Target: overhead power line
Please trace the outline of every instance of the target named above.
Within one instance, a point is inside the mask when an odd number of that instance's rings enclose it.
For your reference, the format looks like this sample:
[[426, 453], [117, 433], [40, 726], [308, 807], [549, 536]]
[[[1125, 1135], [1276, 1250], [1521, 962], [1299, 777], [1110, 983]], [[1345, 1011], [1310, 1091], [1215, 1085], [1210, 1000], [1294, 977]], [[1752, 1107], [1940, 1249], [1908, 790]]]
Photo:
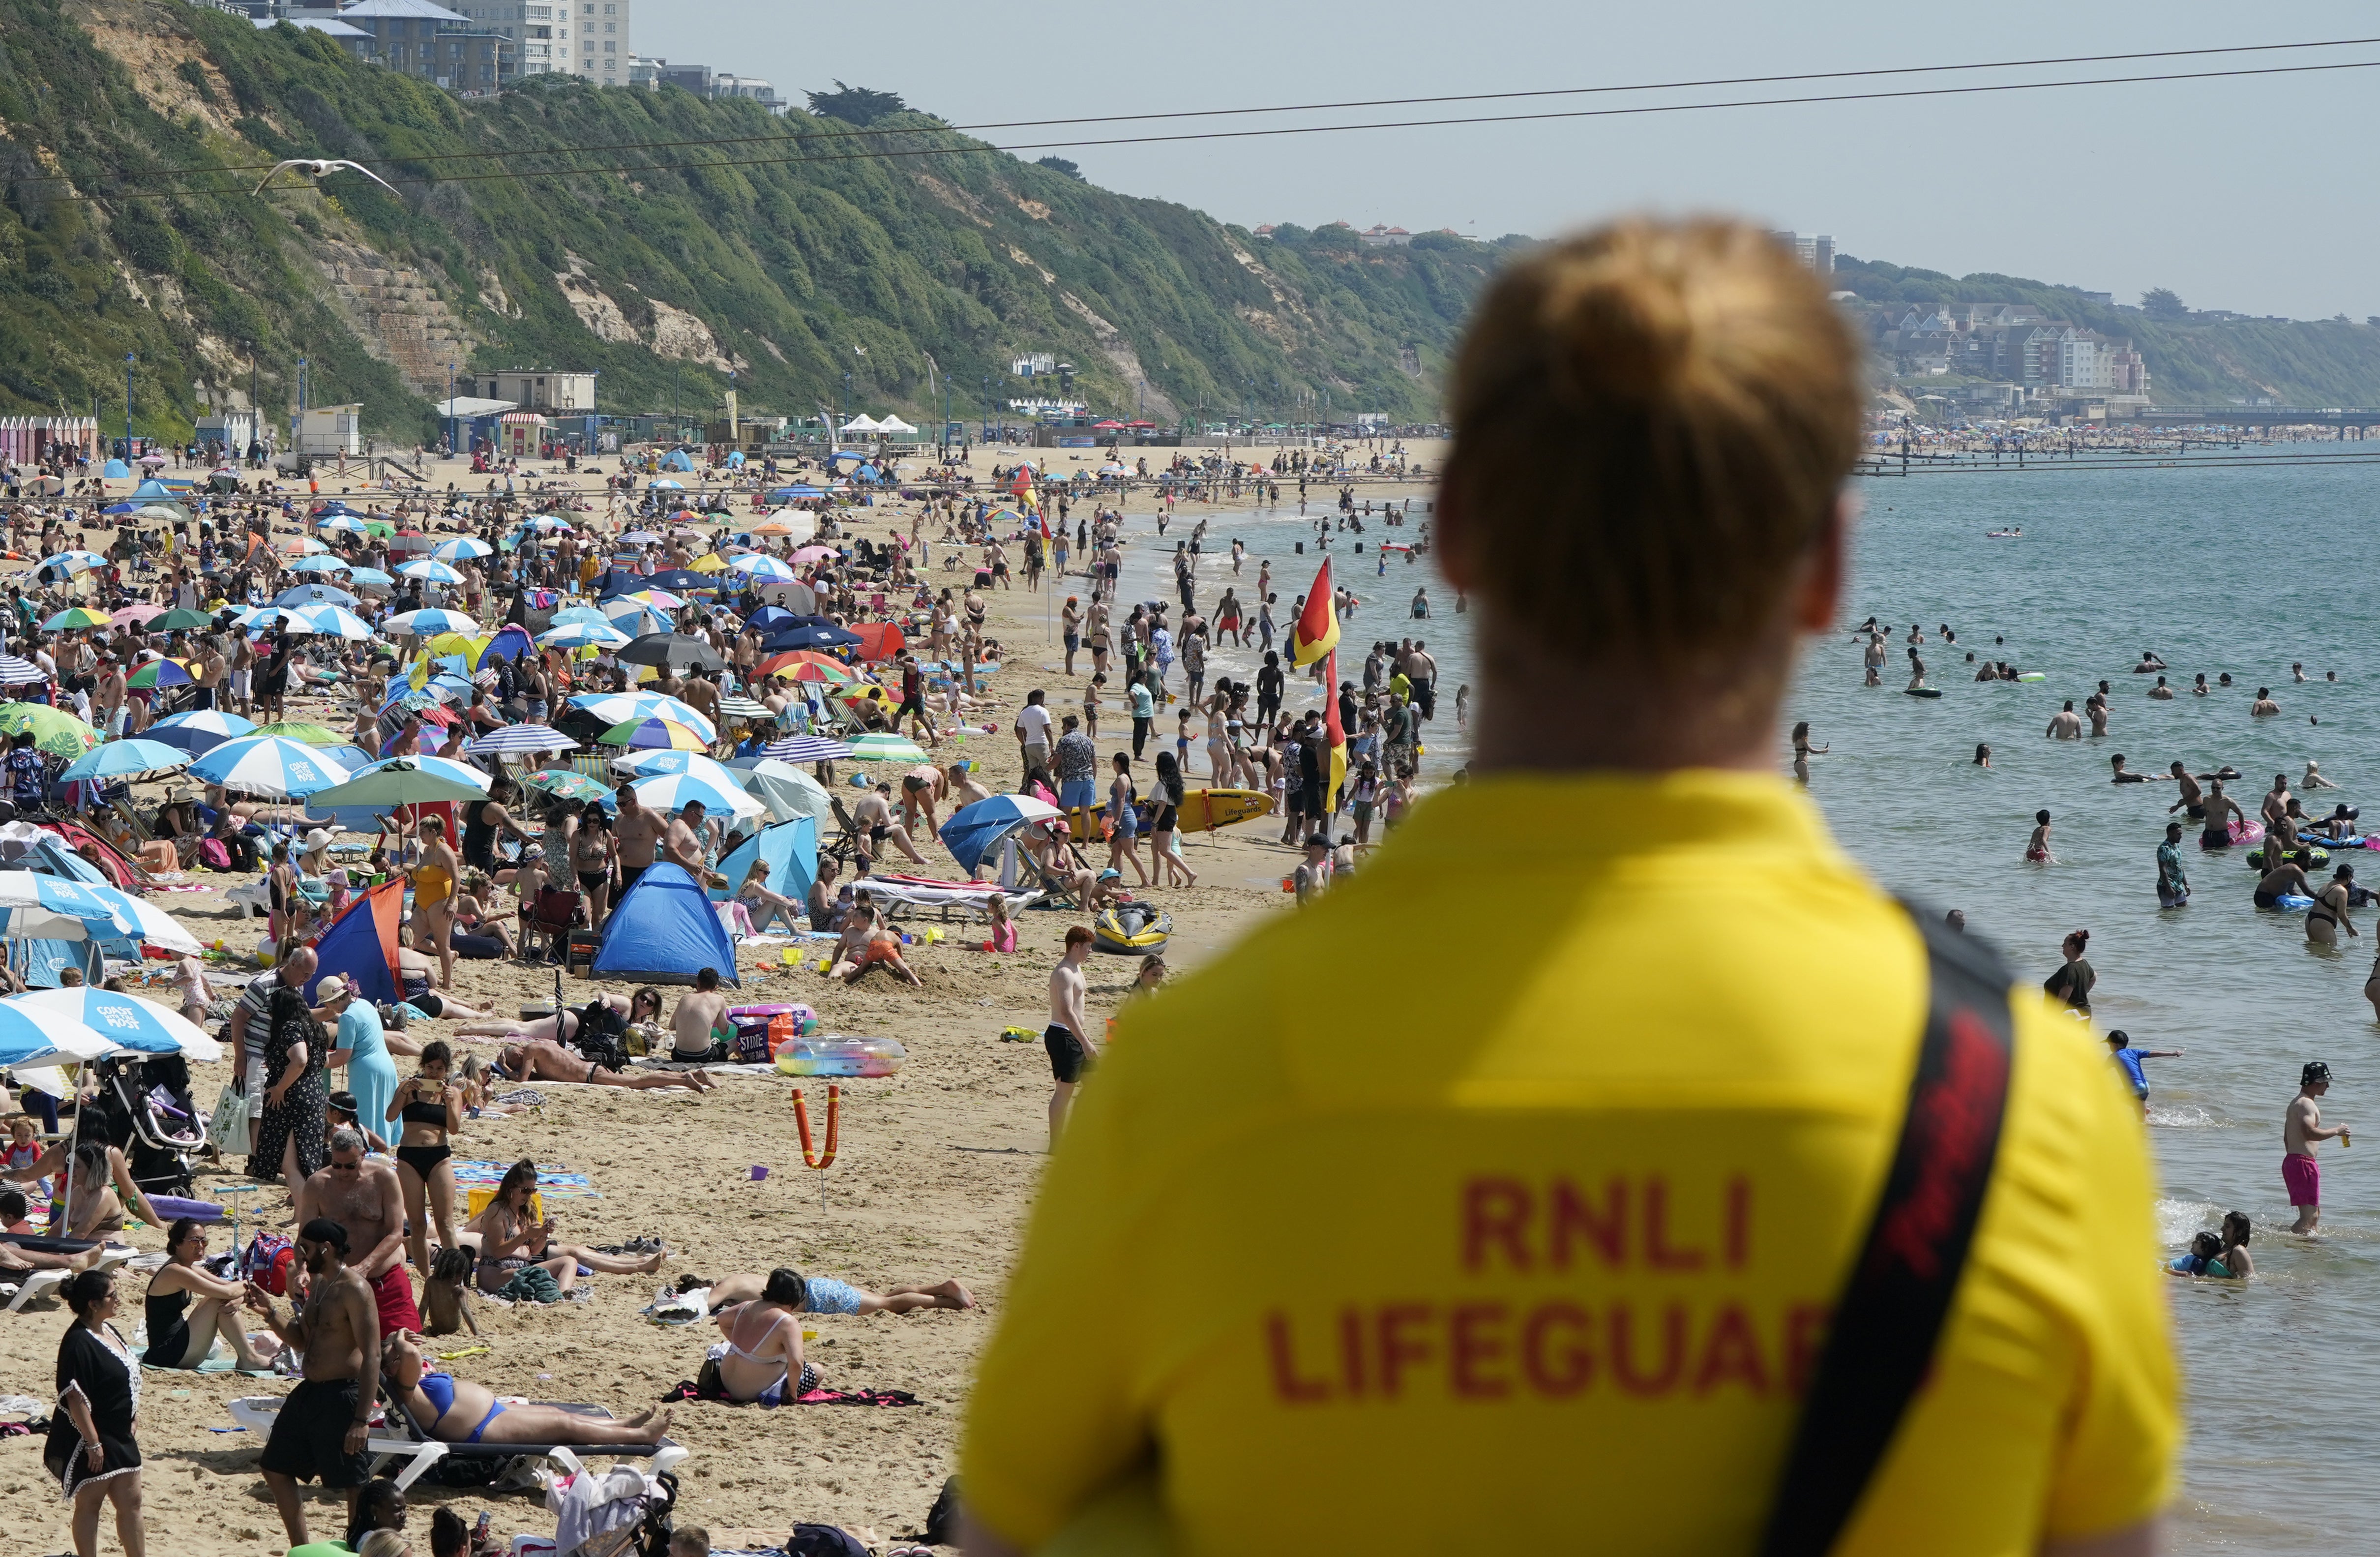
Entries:
[[[1016, 121], [996, 121], [886, 130], [841, 125], [756, 135], [629, 141], [542, 148], [516, 148], [407, 156], [404, 162], [420, 164], [526, 155], [583, 154], [604, 152], [678, 150], [692, 147], [940, 132], [965, 133], [1106, 124], [1520, 100], [1560, 96], [1604, 95], [2017, 68], [2379, 45], [2380, 37], [2305, 42], [1771, 75], [1226, 108], [1192, 109]], [[261, 162], [155, 170], [143, 177], [223, 171], [252, 171], [274, 165]]]
[[[391, 173], [393, 184], [419, 186], [481, 181], [538, 179], [973, 154], [1363, 132], [1379, 130], [1526, 123], [1957, 96], [2074, 88], [2309, 74], [2380, 67], [2380, 59], [2039, 81], [2000, 82], [1832, 93], [1402, 120], [1196, 131], [997, 145], [981, 142], [956, 146], [880, 147], [848, 152], [501, 171], [443, 175]], [[189, 195], [249, 195], [244, 187], [223, 187], [116, 195], [117, 200], [164, 199]], [[954, 134], [956, 127], [867, 132], [875, 136]], [[208, 173], [252, 170], [252, 164], [173, 171]], [[799, 143], [815, 138], [808, 135], [761, 137], [764, 140]], [[496, 155], [567, 154], [513, 148]], [[722, 138], [686, 144], [735, 144], [743, 138]]]

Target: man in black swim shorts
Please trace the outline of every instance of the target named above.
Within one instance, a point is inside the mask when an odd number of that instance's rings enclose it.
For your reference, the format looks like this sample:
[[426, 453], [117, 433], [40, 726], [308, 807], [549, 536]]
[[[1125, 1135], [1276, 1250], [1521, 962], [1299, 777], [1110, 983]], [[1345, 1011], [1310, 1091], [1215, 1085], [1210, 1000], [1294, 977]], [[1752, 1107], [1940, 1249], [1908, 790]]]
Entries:
[[303, 1308], [284, 1320], [265, 1290], [251, 1279], [244, 1300], [284, 1342], [304, 1354], [304, 1379], [282, 1404], [259, 1462], [292, 1547], [310, 1539], [297, 1484], [318, 1478], [326, 1488], [346, 1489], [352, 1518], [355, 1491], [369, 1479], [368, 1425], [373, 1393], [360, 1381], [378, 1379], [381, 1347], [378, 1308], [372, 1288], [346, 1264], [348, 1235], [343, 1223], [317, 1216], [301, 1227], [295, 1248], [310, 1279]]
[[1084, 1003], [1087, 986], [1082, 970], [1093, 950], [1093, 931], [1078, 924], [1067, 930], [1063, 955], [1050, 979], [1050, 1021], [1043, 1035], [1055, 1085], [1049, 1107], [1051, 1146], [1053, 1150], [1068, 1112], [1074, 1089], [1091, 1064], [1095, 1053], [1087, 1034]]

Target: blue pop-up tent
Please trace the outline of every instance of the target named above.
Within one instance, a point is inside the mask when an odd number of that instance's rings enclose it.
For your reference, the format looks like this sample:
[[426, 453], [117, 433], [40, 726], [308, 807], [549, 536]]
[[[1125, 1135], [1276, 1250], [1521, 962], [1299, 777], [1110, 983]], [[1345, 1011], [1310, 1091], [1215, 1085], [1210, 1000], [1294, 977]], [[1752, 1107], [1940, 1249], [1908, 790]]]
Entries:
[[595, 976], [657, 984], [690, 984], [702, 967], [714, 968], [723, 984], [739, 987], [734, 947], [701, 886], [681, 867], [663, 860], [649, 868], [613, 908], [591, 967]]
[[723, 901], [739, 890], [755, 861], [766, 861], [770, 870], [762, 884], [799, 905], [804, 902], [817, 873], [817, 827], [815, 818], [805, 816], [764, 827], [721, 859], [718, 869], [726, 884], [709, 889], [714, 901]]

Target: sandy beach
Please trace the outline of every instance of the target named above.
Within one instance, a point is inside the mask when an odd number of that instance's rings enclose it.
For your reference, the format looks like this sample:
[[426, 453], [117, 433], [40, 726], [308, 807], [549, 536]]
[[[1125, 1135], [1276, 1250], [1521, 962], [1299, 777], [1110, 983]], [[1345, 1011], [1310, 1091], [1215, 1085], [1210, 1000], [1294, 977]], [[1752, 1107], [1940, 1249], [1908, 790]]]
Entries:
[[[679, 1405], [672, 1436], [688, 1447], [677, 1520], [707, 1526], [721, 1546], [780, 1539], [795, 1520], [844, 1523], [887, 1544], [917, 1531], [952, 1464], [976, 1355], [1001, 1313], [1004, 1283], [1046, 1149], [1050, 1068], [1040, 1044], [1001, 1041], [1008, 1025], [1038, 1031], [1047, 1019], [1047, 979], [1074, 912], [1030, 910], [1014, 955], [988, 955], [961, 926], [907, 954], [926, 984], [915, 991], [877, 973], [855, 989], [781, 967], [775, 946], [744, 952], [742, 1001], [810, 1003], [827, 1031], [896, 1037], [909, 1052], [898, 1076], [844, 1083], [840, 1155], [824, 1174], [805, 1170], [784, 1079], [731, 1077], [709, 1096], [537, 1084], [546, 1102], [533, 1115], [471, 1122], [454, 1141], [458, 1158], [507, 1163], [523, 1156], [590, 1174], [599, 1197], [552, 1201], [561, 1240], [593, 1246], [659, 1235], [672, 1253], [660, 1276], [597, 1276], [589, 1302], [479, 1310], [487, 1352], [452, 1364], [504, 1396], [598, 1403], [625, 1417], [694, 1377], [715, 1329], [656, 1327], [640, 1315], [665, 1280], [791, 1267], [875, 1289], [957, 1278], [978, 1299], [973, 1310], [806, 1319], [809, 1356], [829, 1388], [911, 1391], [916, 1407]], [[256, 1466], [261, 1441], [232, 1428], [225, 1403], [242, 1394], [286, 1393], [285, 1381], [148, 1370], [139, 1423], [152, 1549], [207, 1557], [281, 1552], [286, 1544]], [[1210, 957], [1291, 904], [1277, 883], [1296, 861], [1271, 821], [1181, 841], [1200, 886], [1150, 891], [1175, 921], [1169, 958], [1177, 970]], [[977, 760], [992, 790], [1014, 789], [1022, 771], [1008, 723], [1032, 686], [1071, 711], [1087, 677], [1060, 675], [1063, 651], [1043, 645], [1044, 596], [1022, 590], [989, 593], [990, 628], [1011, 650], [978, 722], [1001, 728], [942, 751]], [[68, 1547], [67, 1509], [40, 1465], [40, 1438], [0, 1443], [0, 1547], [42, 1552]], [[0, 1391], [45, 1400], [67, 1310], [52, 1298], [0, 1320]], [[496, 1533], [551, 1532], [554, 1522], [533, 1495], [446, 1490], [424, 1482], [413, 1488], [411, 1529], [427, 1530], [429, 1506], [449, 1502], [468, 1520], [490, 1507]], [[205, 941], [253, 945], [263, 921], [242, 921], [223, 891], [258, 878], [200, 873], [201, 890], [153, 898]], [[459, 962], [456, 993], [505, 1016], [553, 993], [552, 969], [508, 962]], [[1094, 1026], [1113, 1011], [1137, 959], [1100, 955], [1088, 967]], [[288, 1201], [278, 1183], [236, 1196], [244, 1223], [283, 1224]], [[846, 531], [879, 538], [908, 510], [892, 504], [845, 516]], [[1307, 586], [1314, 556], [1272, 558], [1283, 602]], [[292, 696], [290, 717], [346, 727], [338, 702]], [[1142, 547], [1156, 543], [1147, 493], [1126, 502], [1126, 535]], [[308, 1504], [316, 1539], [338, 1533], [337, 1500], [318, 1490]], [[249, 1183], [236, 1162], [199, 1173], [199, 1196]], [[195, 1095], [211, 1106], [229, 1067], [194, 1065]], [[122, 1280], [129, 1335], [146, 1276]], [[1021, 451], [976, 450], [977, 478]], [[1360, 498], [1427, 492], [1420, 483], [1359, 488]], [[572, 978], [565, 997], [581, 1003], [609, 985]], [[145, 1252], [162, 1247], [160, 1230], [140, 1227], [128, 1239]], [[484, 483], [441, 465], [434, 485]], [[452, 1037], [453, 1023], [427, 1022], [413, 1035]], [[930, 874], [960, 873], [936, 845]], [[445, 1352], [474, 1344], [460, 1335], [431, 1344]], [[1199, 584], [1202, 605], [1221, 589], [1210, 575]], [[825, 1087], [807, 1083], [815, 1119]], [[1317, 513], [1336, 493], [1315, 488]], [[1434, 470], [1438, 449], [1415, 451]]]

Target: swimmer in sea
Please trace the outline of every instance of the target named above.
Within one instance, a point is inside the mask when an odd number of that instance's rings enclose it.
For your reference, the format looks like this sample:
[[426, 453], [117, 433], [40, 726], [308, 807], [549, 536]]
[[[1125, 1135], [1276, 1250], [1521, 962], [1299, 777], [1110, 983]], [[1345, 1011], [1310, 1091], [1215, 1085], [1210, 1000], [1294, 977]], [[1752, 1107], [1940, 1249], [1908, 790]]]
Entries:
[[2337, 1137], [2344, 1148], [2351, 1147], [2351, 1132], [2348, 1125], [2323, 1126], [2318, 1101], [2326, 1093], [2332, 1078], [2327, 1064], [2316, 1060], [2302, 1066], [2301, 1089], [2287, 1107], [2284, 1122], [2285, 1156], [2281, 1174], [2292, 1205], [2300, 1213], [2290, 1231], [2301, 1235], [2312, 1235], [2320, 1223], [2319, 1166], [2313, 1150], [2320, 1141]]
[[2181, 822], [2168, 822], [2165, 839], [2155, 853], [2158, 868], [2157, 893], [2161, 909], [2180, 908], [2187, 905], [2191, 891], [2180, 857], [2180, 845], [2184, 831]]
[[2292, 680], [2298, 683], [2305, 682], [2308, 678], [2302, 667], [2301, 663], [2293, 662], [2291, 665]]
[[2350, 937], [2360, 937], [2360, 933], [2348, 918], [2348, 909], [2354, 889], [2352, 865], [2340, 865], [2335, 870], [2333, 880], [2313, 895], [2317, 899], [2306, 917], [2306, 935], [2310, 943], [2334, 945], [2338, 944], [2338, 931], [2343, 927]]
[[2375, 963], [2368, 975], [2363, 989], [2364, 996], [2374, 1008], [2376, 1019], [2380, 1019], [2380, 956], [2375, 956]]
[[2180, 797], [2175, 804], [2168, 808], [2168, 814], [2186, 807], [2188, 816], [2194, 821], [2203, 820], [2204, 814], [2203, 792], [2198, 780], [2189, 772], [2184, 762], [2177, 759], [2170, 766], [2170, 775], [2180, 785]]
[[2233, 678], [2229, 672], [2219, 673], [2217, 683], [2220, 687], [2228, 687], [2233, 685]]
[[2272, 787], [2265, 796], [2260, 804], [2260, 813], [2268, 828], [2277, 826], [2289, 813], [2289, 792], [2285, 773], [2276, 772]]
[[2197, 673], [2192, 689], [2194, 696], [2204, 697], [2209, 695], [2210, 690], [2204, 673]]
[[2122, 1029], [2113, 1029], [2107, 1034], [2107, 1040], [2111, 1046], [2111, 1056], [2116, 1061], [2143, 1113], [2148, 1103], [2149, 1087], [2141, 1062], [2148, 1058], [2182, 1057], [2183, 1050], [2155, 1051], [2131, 1046], [2128, 1036]]
[[2252, 717], [2265, 717], [2278, 715], [2281, 712], [2279, 706], [2271, 697], [2269, 687], [2260, 687], [2250, 711]]
[[2164, 675], [2159, 675], [2155, 683], [2147, 695], [2151, 699], [2163, 700], [2170, 700], [2176, 696]]
[[1873, 687], [1881, 685], [1880, 673], [1885, 661], [1884, 639], [1881, 632], [1870, 631], [1863, 651], [1864, 685]]
[[2339, 786], [2319, 773], [2317, 760], [2308, 760], [2300, 787], [2308, 790], [2322, 788], [2336, 788]]
[[2225, 794], [2220, 778], [2212, 782], [2204, 797], [2202, 846], [2216, 848], [2229, 846], [2232, 841], [2227, 818], [2237, 817], [2244, 826], [2246, 821], [2245, 814], [2234, 800]]
[[2143, 650], [2140, 662], [2133, 668], [2133, 674], [2152, 674], [2168, 669], [2167, 663], [2151, 650]]
[[1986, 744], [1979, 743], [1975, 750], [1973, 765], [1983, 768], [1988, 769], [1992, 766], [1990, 747]]
[[2110, 759], [2112, 773], [2111, 783], [2119, 785], [2151, 783], [2154, 776], [2130, 772], [2126, 765], [2126, 757], [2122, 754], [2116, 754]]
[[2348, 839], [2355, 836], [2360, 811], [2340, 801], [2335, 807], [2334, 811], [2318, 824], [2319, 831], [2326, 837], [2333, 840]]
[[2253, 894], [2254, 906], [2262, 910], [2279, 907], [2279, 899], [2285, 895], [2313, 897], [2313, 889], [2303, 870], [2310, 856], [2302, 852], [2289, 856], [2269, 849], [2264, 857], [2270, 867], [2260, 879]]
[[2036, 812], [2036, 825], [2029, 838], [2023, 857], [2026, 861], [2037, 863], [2056, 863], [2048, 846], [2051, 829], [2051, 814], [2046, 809]]
[[1907, 650], [1911, 671], [1911, 677], [1906, 690], [1915, 691], [1925, 687], [1926, 667], [1913, 646]]
[[[1990, 682], [1999, 679], [1998, 666], [1991, 662], [1983, 662], [1973, 679], [1978, 682]], [[1971, 660], [1974, 657], [1970, 655]]]
[[2048, 724], [2046, 733], [2048, 738], [2066, 740], [2080, 739], [2082, 734], [2082, 720], [2075, 712], [2072, 699], [2067, 699], [2062, 709]]
[[2102, 690], [2094, 693], [2086, 699], [2084, 707], [2090, 724], [2090, 735], [2095, 737], [2104, 737], [2108, 734], [2110, 722], [2107, 698], [2103, 685]]
[[1824, 755], [1829, 748], [1826, 746], [1812, 747], [1809, 740], [1810, 724], [1805, 721], [1796, 723], [1791, 736], [1793, 757], [1792, 770], [1797, 782], [1806, 787], [1809, 782], [1808, 758], [1814, 752]]

